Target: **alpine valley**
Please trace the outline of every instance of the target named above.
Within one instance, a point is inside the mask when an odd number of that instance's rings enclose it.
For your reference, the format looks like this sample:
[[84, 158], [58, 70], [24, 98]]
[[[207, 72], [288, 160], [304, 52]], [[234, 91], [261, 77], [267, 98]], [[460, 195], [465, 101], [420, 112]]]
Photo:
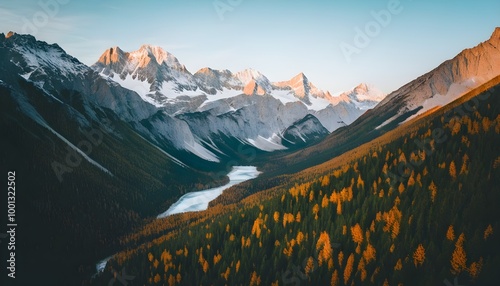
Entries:
[[[0, 34], [0, 165], [2, 174], [16, 172], [16, 249], [16, 285], [111, 285], [116, 281], [133, 285], [398, 285], [441, 285], [446, 279], [468, 285], [496, 285], [500, 257], [500, 210], [495, 206], [500, 197], [500, 30], [496, 28], [490, 39], [458, 55], [387, 95], [371, 85], [362, 83], [344, 93], [332, 94], [317, 87], [301, 72], [289, 80], [273, 81], [254, 69], [234, 71], [203, 68], [192, 74], [175, 56], [158, 46], [144, 45], [129, 53], [116, 46], [108, 49], [89, 67], [57, 46], [17, 33]], [[7, 257], [7, 248], [2, 248], [2, 257]]]

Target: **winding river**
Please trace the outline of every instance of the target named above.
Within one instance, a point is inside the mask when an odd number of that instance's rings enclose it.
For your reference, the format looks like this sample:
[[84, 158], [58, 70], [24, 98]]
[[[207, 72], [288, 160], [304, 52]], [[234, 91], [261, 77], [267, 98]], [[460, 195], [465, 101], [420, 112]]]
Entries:
[[256, 167], [250, 166], [234, 166], [232, 170], [228, 175], [230, 181], [225, 185], [210, 189], [194, 192], [187, 193], [184, 195], [166, 211], [158, 216], [157, 218], [163, 218], [174, 214], [206, 210], [208, 207], [209, 202], [221, 195], [223, 191], [235, 185], [251, 179], [256, 178], [259, 174]]
[[[173, 204], [164, 212], [157, 216], [158, 219], [164, 218], [174, 214], [207, 210], [209, 202], [221, 195], [223, 191], [233, 186], [248, 180], [256, 178], [260, 174], [255, 166], [234, 166], [231, 172], [227, 175], [230, 180], [226, 185], [210, 189], [194, 192], [187, 193], [180, 198], [177, 202]], [[111, 256], [98, 262], [96, 265], [97, 273], [101, 272], [105, 269], [107, 262], [114, 256]]]

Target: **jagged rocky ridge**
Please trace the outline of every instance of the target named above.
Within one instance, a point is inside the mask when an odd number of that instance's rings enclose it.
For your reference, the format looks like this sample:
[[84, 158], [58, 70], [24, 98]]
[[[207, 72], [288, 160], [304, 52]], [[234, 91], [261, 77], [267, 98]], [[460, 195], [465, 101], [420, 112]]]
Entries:
[[[172, 55], [158, 47], [144, 44], [139, 50], [128, 53], [117, 47], [108, 49], [92, 67], [104, 77], [138, 93], [144, 101], [151, 103], [173, 120], [180, 120], [186, 123], [197, 142], [212, 142], [216, 146], [221, 135], [237, 139], [245, 144], [249, 144], [266, 151], [286, 149], [282, 143], [282, 134], [290, 126], [309, 115], [314, 115], [318, 120], [315, 124], [320, 124], [330, 132], [352, 122], [368, 109], [376, 105], [384, 96], [381, 92], [364, 84], [336, 97], [315, 87], [304, 74], [300, 73], [289, 81], [272, 82], [260, 72], [250, 69], [234, 73], [228, 70], [201, 69], [193, 75]], [[210, 150], [216, 158], [217, 150]]]

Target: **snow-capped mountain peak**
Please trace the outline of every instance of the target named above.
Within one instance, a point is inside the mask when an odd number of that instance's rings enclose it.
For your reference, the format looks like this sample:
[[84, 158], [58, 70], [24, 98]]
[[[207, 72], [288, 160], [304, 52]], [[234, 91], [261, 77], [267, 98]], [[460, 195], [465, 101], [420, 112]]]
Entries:
[[382, 91], [371, 85], [369, 85], [365, 83], [361, 83], [361, 84], [355, 87], [349, 95], [349, 97], [358, 101], [374, 101], [378, 102], [384, 99], [386, 95]]
[[119, 62], [121, 60], [125, 60], [125, 52], [121, 50], [118, 46], [117, 46], [110, 48], [103, 53], [99, 59], [98, 62], [102, 63], [106, 65], [111, 65], [111, 64]]
[[244, 88], [243, 93], [247, 95], [264, 95], [270, 91], [266, 89], [265, 86], [260, 85], [256, 80], [252, 79]]
[[[204, 106], [209, 102], [230, 98], [241, 94], [252, 95], [271, 95], [285, 104], [291, 102], [301, 102], [311, 110], [321, 110], [331, 104], [336, 105], [342, 102], [349, 104], [352, 100], [356, 106], [365, 109], [372, 108], [384, 95], [368, 85], [361, 85], [350, 91], [353, 95], [336, 98], [331, 96], [329, 92], [320, 90], [301, 72], [286, 81], [272, 82], [262, 73], [254, 69], [250, 68], [234, 73], [228, 70], [218, 70], [207, 67], [200, 69], [193, 75], [182, 65], [176, 57], [160, 47], [152, 45], [142, 45], [138, 50], [130, 53], [122, 51], [119, 47], [113, 47], [105, 52], [93, 68], [104, 76], [117, 82], [124, 87], [138, 92], [143, 99], [158, 106], [166, 106], [176, 102], [177, 97], [187, 95], [195, 98], [198, 103], [189, 106]], [[185, 97], [178, 100], [185, 103], [179, 104], [186, 108]], [[172, 114], [178, 114], [172, 106]], [[205, 104], [202, 100], [200, 96], [205, 96]]]
[[202, 68], [195, 73], [196, 74], [204, 75], [209, 76], [215, 76], [215, 75], [220, 72], [218, 71], [208, 67], [203, 67], [205, 68]]
[[103, 53], [96, 64], [100, 63], [106, 65], [121, 63], [127, 63], [135, 68], [146, 68], [150, 65], [165, 65], [170, 68], [185, 72], [186, 72], [185, 66], [181, 64], [175, 56], [158, 46], [146, 44], [141, 46], [138, 50], [131, 52], [125, 52], [117, 46], [110, 48]]
[[58, 91], [58, 87], [52, 85], [46, 81], [46, 77], [55, 76], [71, 81], [75, 80], [74, 76], [82, 77], [88, 67], [75, 58], [69, 55], [57, 44], [48, 44], [42, 41], [37, 41], [33, 36], [29, 35], [18, 34], [10, 31], [7, 35], [0, 33], [0, 47], [7, 48], [12, 54], [8, 56], [10, 62], [22, 70], [21, 76], [33, 82], [38, 86], [50, 90]]
[[288, 90], [292, 93], [294, 97], [300, 100], [309, 106], [314, 105], [326, 106], [330, 103], [332, 103], [330, 94], [327, 91], [326, 93], [319, 89], [309, 81], [305, 74], [301, 72], [289, 80], [285, 81], [277, 82], [273, 83], [273, 86], [281, 90]]
[[351, 90], [340, 94], [339, 96], [333, 97], [333, 101], [337, 103], [344, 102], [350, 102], [354, 104], [358, 108], [362, 110], [370, 109], [376, 106], [380, 101], [384, 99], [386, 95], [378, 89], [372, 86], [365, 83], [362, 83], [357, 86]]
[[[206, 67], [199, 70], [194, 74], [194, 78], [200, 89], [206, 93], [210, 95], [214, 95], [218, 93], [222, 93], [226, 90], [235, 91], [241, 91], [243, 88], [243, 84], [239, 80], [235, 78], [231, 71], [227, 70], [217, 70]], [[231, 92], [237, 94], [239, 92]]]
[[197, 71], [194, 75], [198, 82], [203, 85], [208, 85], [212, 87], [216, 80], [220, 83], [227, 82], [233, 85], [237, 85], [241, 88], [242, 83], [236, 81], [232, 72], [226, 69], [224, 70], [216, 70], [208, 67], [204, 67]]
[[162, 106], [170, 99], [182, 95], [197, 96], [201, 94], [198, 90], [198, 86], [192, 74], [179, 62], [177, 58], [160, 47], [152, 45], [142, 45], [138, 50], [131, 52], [124, 52], [118, 47], [114, 47], [106, 50], [100, 58], [92, 67], [102, 75], [116, 82], [124, 87], [136, 91], [146, 101], [158, 106]]
[[271, 93], [272, 89], [271, 82], [263, 74], [256, 70], [252, 69], [245, 69], [245, 70], [238, 72], [234, 74], [234, 78], [241, 82], [244, 86], [244, 93], [248, 95], [254, 94], [263, 95], [267, 93]]
[[290, 80], [288, 81], [289, 85], [298, 97], [302, 98], [306, 97], [309, 93], [310, 85], [307, 77], [301, 72]]
[[139, 50], [130, 53], [130, 57], [135, 58], [138, 60], [141, 60], [145, 58], [154, 59], [158, 65], [165, 64], [169, 67], [179, 70], [186, 70], [184, 65], [181, 65], [177, 58], [173, 55], [162, 48], [158, 46], [147, 44], [140, 46]]
[[[201, 111], [209, 111], [219, 115], [241, 109], [251, 104], [277, 104], [283, 106], [283, 110], [294, 109], [301, 110], [296, 112], [297, 118], [290, 119], [290, 123], [303, 117], [308, 113], [314, 114], [330, 132], [339, 127], [337, 121], [351, 122], [367, 109], [371, 108], [378, 103], [379, 94], [374, 92], [370, 86], [362, 85], [340, 97], [332, 97], [329, 92], [318, 89], [302, 71], [286, 81], [272, 83], [265, 75], [254, 69], [250, 68], [234, 73], [228, 70], [219, 70], [206, 67], [199, 70], [192, 76], [176, 57], [159, 47], [151, 45], [143, 45], [136, 51], [128, 53], [116, 47], [109, 49], [93, 67], [97, 71], [105, 77], [118, 83], [124, 87], [136, 91], [142, 99], [164, 110], [170, 115], [178, 116], [183, 114]], [[269, 137], [271, 133], [266, 131], [265, 138]], [[340, 118], [332, 121], [331, 116]], [[267, 117], [264, 122], [271, 121]], [[262, 113], [262, 107], [258, 114]], [[262, 97], [258, 99], [253, 96]]]
[[239, 80], [240, 80], [243, 85], [247, 85], [250, 81], [254, 80], [257, 82], [261, 82], [265, 81], [269, 82], [269, 81], [263, 74], [256, 70], [250, 68], [236, 73], [235, 72], [234, 77]]

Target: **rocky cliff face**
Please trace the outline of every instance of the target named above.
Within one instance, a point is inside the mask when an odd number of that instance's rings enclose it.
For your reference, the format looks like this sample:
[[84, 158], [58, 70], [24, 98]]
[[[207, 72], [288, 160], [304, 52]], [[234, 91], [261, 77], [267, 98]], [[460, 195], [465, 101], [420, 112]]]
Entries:
[[244, 94], [249, 95], [265, 95], [267, 92], [264, 86], [263, 86], [259, 84], [254, 80], [253, 79], [244, 87], [243, 92]]
[[282, 135], [285, 140], [284, 144], [287, 145], [298, 146], [323, 139], [327, 135], [329, 134], [328, 130], [321, 125], [316, 117], [312, 115], [308, 114], [302, 119], [296, 122], [285, 130]]
[[464, 50], [452, 59], [444, 62], [435, 69], [400, 88], [386, 97], [376, 108], [380, 112], [385, 112], [388, 110], [395, 110], [398, 115], [402, 115], [406, 112], [419, 109], [419, 114], [437, 106], [442, 106], [454, 100], [467, 91], [485, 83], [500, 74], [500, 28], [496, 28], [489, 40], [486, 41], [473, 48]]
[[195, 80], [200, 87], [200, 89], [207, 93], [209, 95], [214, 95], [221, 92], [225, 89], [232, 90], [242, 90], [242, 83], [236, 80], [230, 70], [216, 70], [209, 68], [202, 68], [194, 74]]

